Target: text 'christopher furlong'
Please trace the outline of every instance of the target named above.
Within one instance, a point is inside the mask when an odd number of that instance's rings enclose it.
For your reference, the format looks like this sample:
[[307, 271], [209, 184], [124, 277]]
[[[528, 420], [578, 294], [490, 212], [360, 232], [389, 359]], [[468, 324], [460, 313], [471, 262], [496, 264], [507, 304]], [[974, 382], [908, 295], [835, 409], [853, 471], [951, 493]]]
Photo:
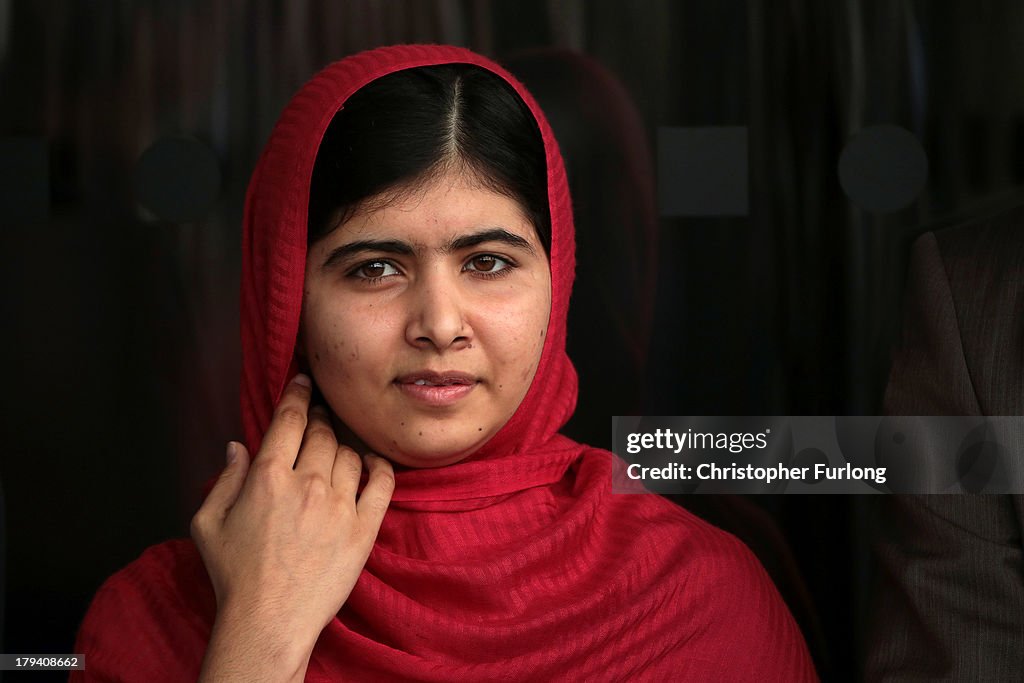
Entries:
[[645, 467], [638, 464], [630, 464], [627, 469], [627, 476], [632, 480], [752, 480], [768, 483], [781, 480], [800, 481], [840, 480], [861, 481], [872, 481], [879, 484], [886, 483], [886, 467], [855, 467], [848, 463], [839, 467], [818, 463], [811, 467], [787, 467], [781, 464], [764, 467], [756, 467], [750, 464], [740, 465], [733, 463], [725, 467], [714, 463], [704, 463], [694, 467], [678, 463], [671, 463], [660, 467]]

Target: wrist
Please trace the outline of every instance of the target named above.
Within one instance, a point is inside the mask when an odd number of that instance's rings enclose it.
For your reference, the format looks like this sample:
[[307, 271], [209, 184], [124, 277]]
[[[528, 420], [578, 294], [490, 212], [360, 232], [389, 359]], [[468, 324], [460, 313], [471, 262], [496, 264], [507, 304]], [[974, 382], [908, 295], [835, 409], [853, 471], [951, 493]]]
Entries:
[[[302, 681], [317, 637], [312, 638], [271, 618], [261, 617], [252, 610], [226, 606], [218, 611], [203, 664], [204, 675], [199, 680], [236, 681]], [[204, 674], [216, 672], [213, 678]]]

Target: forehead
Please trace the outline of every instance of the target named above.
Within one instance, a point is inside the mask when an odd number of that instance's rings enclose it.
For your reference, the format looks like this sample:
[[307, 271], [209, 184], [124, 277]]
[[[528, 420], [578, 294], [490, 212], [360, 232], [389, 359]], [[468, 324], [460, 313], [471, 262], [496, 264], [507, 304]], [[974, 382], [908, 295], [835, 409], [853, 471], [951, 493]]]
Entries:
[[522, 236], [532, 243], [537, 241], [536, 232], [519, 202], [487, 187], [470, 175], [463, 173], [447, 173], [427, 182], [387, 192], [369, 199], [362, 208], [334, 231], [333, 241], [385, 234], [424, 244], [445, 240], [470, 230], [485, 228], [501, 228]]

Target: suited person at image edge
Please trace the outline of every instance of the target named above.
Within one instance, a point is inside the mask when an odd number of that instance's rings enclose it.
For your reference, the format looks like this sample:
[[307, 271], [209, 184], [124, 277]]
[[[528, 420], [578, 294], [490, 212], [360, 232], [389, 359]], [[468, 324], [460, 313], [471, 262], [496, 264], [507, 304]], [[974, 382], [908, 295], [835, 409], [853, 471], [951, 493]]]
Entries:
[[[1024, 495], [961, 495], [881, 495], [876, 548], [878, 583], [872, 607], [866, 670], [866, 680], [1022, 680], [1024, 676]], [[914, 243], [907, 285], [902, 336], [894, 358], [885, 397], [885, 413], [891, 415], [1024, 416], [1024, 210], [1023, 206], [972, 223], [925, 234]]]

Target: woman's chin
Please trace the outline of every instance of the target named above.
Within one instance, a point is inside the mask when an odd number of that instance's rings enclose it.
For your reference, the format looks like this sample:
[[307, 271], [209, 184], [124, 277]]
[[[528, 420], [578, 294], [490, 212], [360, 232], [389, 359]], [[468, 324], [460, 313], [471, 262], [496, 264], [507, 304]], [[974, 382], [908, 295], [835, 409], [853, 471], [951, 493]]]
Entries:
[[[393, 464], [417, 469], [441, 467], [454, 464], [469, 457], [476, 452], [496, 433], [497, 429], [465, 429], [464, 424], [453, 424], [430, 420], [418, 421], [407, 416], [403, 419], [397, 419], [402, 429], [383, 433], [378, 430], [371, 429], [355, 431], [335, 416], [333, 422], [340, 442], [350, 446], [360, 453], [374, 453], [390, 460]], [[461, 423], [469, 422], [479, 424], [479, 421], [460, 420]]]
[[389, 446], [374, 451], [399, 465], [417, 469], [441, 467], [454, 464], [468, 458], [486, 443], [486, 439], [472, 441], [454, 440], [449, 437], [434, 439], [427, 437], [419, 437], [404, 443], [400, 440], [393, 440]]

